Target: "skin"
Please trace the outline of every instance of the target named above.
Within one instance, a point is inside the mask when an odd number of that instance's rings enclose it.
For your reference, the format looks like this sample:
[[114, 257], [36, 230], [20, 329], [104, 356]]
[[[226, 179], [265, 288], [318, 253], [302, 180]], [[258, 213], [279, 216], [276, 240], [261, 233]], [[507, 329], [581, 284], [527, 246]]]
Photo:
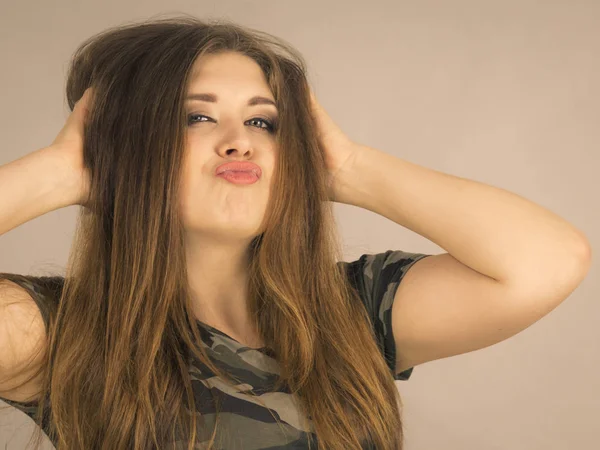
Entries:
[[[277, 108], [271, 105], [247, 106], [248, 100], [256, 95], [275, 100], [260, 67], [250, 57], [233, 52], [222, 54], [208, 55], [196, 60], [194, 74], [188, 93], [215, 93], [218, 99], [217, 103], [195, 100], [186, 101], [186, 114], [194, 114], [187, 130], [186, 153], [182, 183], [183, 192], [181, 209], [186, 235], [186, 253], [189, 282], [193, 297], [195, 314], [198, 319], [222, 331], [245, 345], [256, 348], [263, 346], [256, 331], [250, 323], [247, 307], [247, 249], [252, 239], [264, 231], [263, 222], [271, 189], [271, 182], [278, 152], [274, 133], [269, 132], [268, 124], [258, 119], [264, 119], [273, 124], [277, 117]], [[256, 183], [248, 185], [237, 185], [214, 175], [217, 165], [233, 161], [248, 161], [258, 164], [262, 170], [262, 175]]]

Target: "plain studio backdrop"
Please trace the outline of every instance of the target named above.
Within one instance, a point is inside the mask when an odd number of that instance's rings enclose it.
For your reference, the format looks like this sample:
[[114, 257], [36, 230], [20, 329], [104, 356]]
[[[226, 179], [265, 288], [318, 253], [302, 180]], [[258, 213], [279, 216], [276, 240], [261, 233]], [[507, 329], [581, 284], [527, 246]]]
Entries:
[[[517, 193], [559, 214], [587, 234], [593, 250], [600, 248], [600, 3], [596, 0], [541, 0], [287, 1], [127, 1], [79, 2], [56, 0], [49, 2], [3, 2], [0, 17], [0, 45], [3, 65], [0, 74], [0, 112], [1, 142], [0, 164], [5, 164], [51, 143], [69, 115], [64, 94], [66, 68], [72, 52], [84, 39], [102, 30], [126, 22], [184, 13], [205, 19], [225, 18], [278, 35], [296, 46], [308, 61], [310, 81], [321, 104], [351, 139], [430, 168], [490, 184]], [[396, 381], [403, 398], [407, 450], [537, 450], [598, 450], [598, 421], [600, 417], [600, 287], [596, 260], [585, 280], [564, 303], [534, 325], [506, 341], [481, 350], [416, 366], [410, 381]], [[0, 272], [40, 275], [64, 268], [73, 236], [77, 207], [71, 207], [52, 212], [18, 227], [0, 238]], [[395, 249], [427, 253], [443, 253], [439, 246], [377, 214], [353, 206], [336, 204], [336, 215], [345, 244], [347, 261], [363, 254]], [[34, 422], [16, 409], [0, 421], [0, 448], [23, 449]]]

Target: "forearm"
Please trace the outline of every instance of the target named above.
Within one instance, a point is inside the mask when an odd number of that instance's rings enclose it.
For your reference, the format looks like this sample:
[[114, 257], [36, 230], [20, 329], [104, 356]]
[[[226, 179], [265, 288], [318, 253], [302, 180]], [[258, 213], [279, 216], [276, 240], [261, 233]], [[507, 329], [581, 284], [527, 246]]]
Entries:
[[0, 166], [0, 235], [5, 233], [31, 220], [49, 212], [73, 204], [66, 181], [62, 175], [58, 158], [53, 155], [50, 149], [43, 148], [4, 165]]
[[580, 263], [589, 257], [587, 240], [581, 231], [565, 220], [548, 210], [511, 192], [475, 181], [457, 177], [414, 164], [373, 148], [361, 146], [354, 162], [345, 172], [338, 175], [341, 194], [338, 201], [367, 209], [383, 216], [423, 236], [440, 246], [459, 261], [478, 272], [502, 282], [513, 283], [527, 282], [531, 277], [553, 274], [570, 278], [570, 269], [580, 270]]

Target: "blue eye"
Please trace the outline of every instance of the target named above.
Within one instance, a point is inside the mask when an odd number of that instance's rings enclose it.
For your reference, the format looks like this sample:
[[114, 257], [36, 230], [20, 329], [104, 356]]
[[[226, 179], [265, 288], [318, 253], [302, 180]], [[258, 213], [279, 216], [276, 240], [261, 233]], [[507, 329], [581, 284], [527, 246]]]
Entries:
[[[266, 127], [259, 126], [258, 128], [264, 129], [272, 133], [275, 131], [275, 126], [269, 121], [265, 119], [258, 117], [254, 117], [246, 122], [257, 121], [264, 123]], [[211, 121], [214, 120], [209, 117], [205, 115], [199, 114], [188, 114], [188, 125], [191, 125], [195, 123], [204, 122], [200, 120], [193, 120], [193, 118], [205, 118]]]

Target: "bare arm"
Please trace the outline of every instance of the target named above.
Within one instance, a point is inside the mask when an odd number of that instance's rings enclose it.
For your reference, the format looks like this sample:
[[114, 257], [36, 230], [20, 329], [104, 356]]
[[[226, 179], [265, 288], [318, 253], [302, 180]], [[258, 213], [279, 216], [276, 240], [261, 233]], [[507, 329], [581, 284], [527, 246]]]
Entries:
[[77, 200], [74, 196], [74, 191], [72, 178], [64, 168], [60, 154], [52, 147], [45, 147], [4, 165], [0, 166], [0, 236], [5, 233], [35, 218], [55, 210], [72, 205], [77, 204]]

